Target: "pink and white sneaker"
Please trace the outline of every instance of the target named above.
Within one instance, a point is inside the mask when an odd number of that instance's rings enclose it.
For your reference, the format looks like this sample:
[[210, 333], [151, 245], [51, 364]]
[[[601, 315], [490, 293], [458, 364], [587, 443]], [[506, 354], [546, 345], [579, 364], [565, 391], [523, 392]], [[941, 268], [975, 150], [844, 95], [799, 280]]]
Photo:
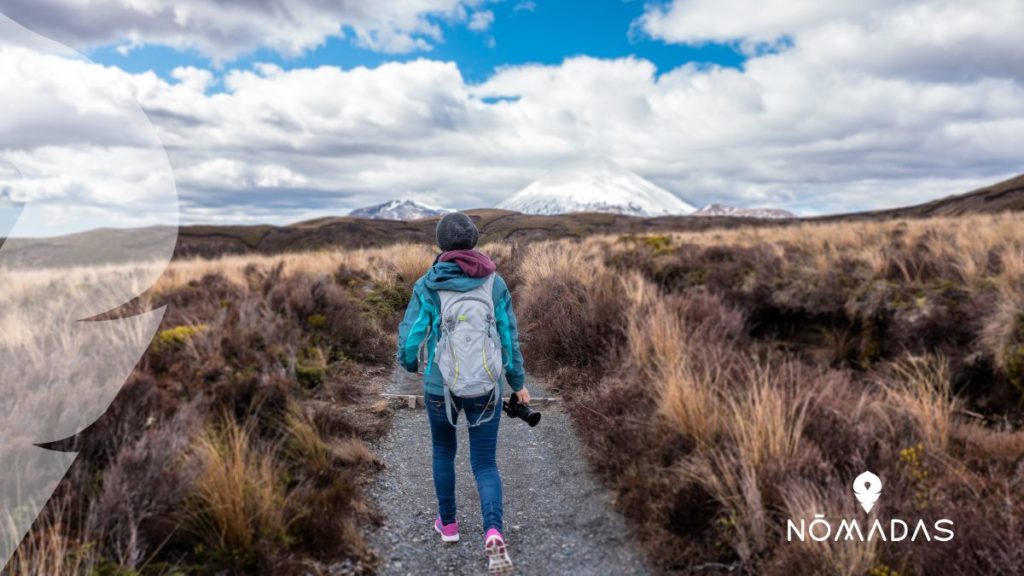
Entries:
[[458, 524], [457, 520], [450, 524], [446, 525], [443, 524], [440, 515], [435, 519], [434, 528], [441, 536], [442, 541], [452, 543], [459, 541], [459, 537]]
[[485, 548], [488, 559], [488, 572], [489, 576], [505, 576], [513, 574], [513, 565], [505, 545], [501, 532], [496, 529], [492, 528], [487, 531], [485, 538]]

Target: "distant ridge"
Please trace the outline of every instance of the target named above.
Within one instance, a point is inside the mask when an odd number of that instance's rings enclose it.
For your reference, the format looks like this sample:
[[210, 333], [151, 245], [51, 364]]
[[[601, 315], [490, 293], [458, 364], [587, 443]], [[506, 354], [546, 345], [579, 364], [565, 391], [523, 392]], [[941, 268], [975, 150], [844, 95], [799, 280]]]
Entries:
[[785, 210], [768, 208], [742, 208], [714, 203], [706, 206], [693, 214], [695, 216], [708, 216], [731, 217], [761, 219], [787, 219], [798, 218], [795, 214]]
[[[752, 226], [784, 226], [794, 222], [881, 220], [893, 218], [916, 218], [1010, 211], [1024, 212], [1024, 175], [971, 192], [901, 209], [796, 219], [760, 219], [713, 215], [701, 217], [682, 216], [640, 217], [616, 214], [576, 213], [557, 215], [533, 215], [498, 209], [467, 210], [480, 227], [482, 242], [503, 241], [528, 242], [564, 238], [580, 238], [595, 234], [634, 234], [675, 231], [695, 231]], [[315, 220], [287, 226], [197, 226], [183, 227], [179, 234], [179, 255], [215, 255], [228, 252], [234, 253], [255, 252], [271, 253], [338, 246], [351, 247], [378, 246], [402, 242], [433, 243], [436, 218], [405, 222], [335, 217]]]
[[[1007, 212], [1024, 212], [1024, 175], [970, 192], [900, 209], [793, 219], [760, 219], [713, 215], [701, 217], [684, 216], [638, 217], [617, 214], [577, 213], [550, 216], [525, 214], [499, 209], [466, 210], [481, 230], [481, 244], [499, 241], [528, 242], [566, 238], [581, 238], [596, 234], [623, 235], [678, 231], [698, 231], [749, 226], [786, 226], [796, 222], [831, 222], [877, 220]], [[399, 221], [339, 216], [320, 218], [285, 226], [265, 225], [198, 225], [182, 226], [179, 231], [175, 257], [214, 257], [227, 254], [263, 253], [267, 254], [338, 247], [349, 248], [381, 246], [404, 242], [433, 244], [436, 217], [410, 221]], [[62, 265], [54, 256], [73, 245], [81, 251], [111, 251], [110, 245], [127, 245], [145, 240], [154, 233], [149, 229], [96, 230], [58, 238], [15, 240], [20, 245], [9, 253], [12, 259], [21, 258], [36, 265]]]
[[439, 216], [453, 211], [449, 209], [433, 206], [413, 200], [393, 200], [382, 204], [355, 209], [349, 215], [356, 218], [360, 218], [407, 221]]

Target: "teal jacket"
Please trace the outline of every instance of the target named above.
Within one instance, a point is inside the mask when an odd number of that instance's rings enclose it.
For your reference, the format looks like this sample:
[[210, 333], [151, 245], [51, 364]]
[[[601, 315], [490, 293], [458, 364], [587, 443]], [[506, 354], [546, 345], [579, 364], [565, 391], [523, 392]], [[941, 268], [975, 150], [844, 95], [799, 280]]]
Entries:
[[[411, 299], [399, 328], [397, 358], [400, 365], [409, 372], [418, 372], [420, 346], [425, 340], [427, 356], [426, 368], [423, 372], [425, 393], [444, 395], [443, 380], [434, 358], [440, 319], [438, 290], [467, 291], [483, 283], [486, 278], [473, 278], [466, 275], [457, 263], [451, 262], [436, 262], [428, 272], [415, 283]], [[516, 321], [510, 293], [501, 275], [495, 274], [492, 297], [494, 303], [496, 324], [502, 347], [502, 357], [507, 384], [514, 391], [520, 391], [524, 384], [525, 374]]]

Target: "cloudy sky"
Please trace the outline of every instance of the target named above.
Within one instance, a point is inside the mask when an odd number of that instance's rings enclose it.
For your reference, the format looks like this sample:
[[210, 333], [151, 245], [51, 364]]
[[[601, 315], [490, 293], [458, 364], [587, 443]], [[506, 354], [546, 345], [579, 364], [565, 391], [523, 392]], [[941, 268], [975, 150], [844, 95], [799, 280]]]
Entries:
[[[551, 169], [583, 159], [605, 158], [646, 177], [689, 202], [781, 207], [805, 214], [892, 207], [960, 192], [1023, 172], [1024, 108], [1024, 2], [1013, 0], [681, 0], [658, 2], [611, 0], [184, 0], [0, 0], [6, 21], [72, 48], [85, 58], [20, 43], [0, 45], [0, 107], [0, 226], [7, 203], [45, 203], [54, 229], [166, 222], [167, 179], [159, 166], [164, 149], [176, 183], [182, 222], [293, 222], [400, 197], [456, 208], [492, 206]], [[15, 165], [22, 187], [5, 178], [4, 162]], [[139, 106], [153, 126], [146, 130], [132, 106]]]

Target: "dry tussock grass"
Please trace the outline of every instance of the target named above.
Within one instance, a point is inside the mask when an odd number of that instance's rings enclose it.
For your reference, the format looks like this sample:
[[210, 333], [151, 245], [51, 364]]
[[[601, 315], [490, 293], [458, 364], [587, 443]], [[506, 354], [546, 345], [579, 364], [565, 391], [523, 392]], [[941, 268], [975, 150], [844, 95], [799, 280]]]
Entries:
[[683, 464], [680, 475], [684, 479], [699, 485], [720, 504], [722, 511], [721, 524], [729, 533], [728, 543], [742, 562], [750, 563], [768, 547], [772, 529], [759, 482], [757, 467], [751, 462], [736, 456], [727, 449], [709, 448], [699, 452]]
[[347, 250], [329, 249], [273, 255], [230, 255], [212, 259], [197, 258], [173, 261], [153, 290], [160, 293], [201, 280], [204, 276], [216, 274], [235, 284], [244, 285], [247, 280], [247, 271], [253, 268], [270, 270], [277, 266], [282, 266], [282, 277], [290, 277], [298, 275], [315, 276], [333, 273], [340, 268], [367, 272], [370, 280], [386, 284], [401, 283], [410, 285], [427, 271], [437, 253], [436, 249], [429, 246], [417, 244], [397, 244], [382, 248]]
[[737, 395], [729, 395], [726, 401], [725, 419], [728, 424], [728, 431], [740, 461], [758, 470], [770, 465], [783, 470], [791, 468], [798, 456], [809, 405], [815, 393], [814, 384], [799, 382], [792, 365], [771, 366], [761, 362], [753, 362], [746, 370], [746, 388]]
[[[289, 563], [335, 563], [347, 560], [356, 571], [370, 568], [374, 558], [356, 528], [371, 519], [358, 474], [378, 462], [363, 441], [377, 437], [386, 426], [388, 411], [373, 410], [374, 379], [387, 369], [393, 353], [392, 318], [401, 311], [409, 284], [434, 259], [427, 247], [404, 247], [348, 253], [332, 251], [251, 258], [175, 262], [157, 285], [129, 304], [104, 316], [109, 333], [95, 339], [116, 349], [115, 339], [150, 340], [140, 336], [139, 324], [119, 319], [167, 305], [155, 338], [104, 418], [57, 448], [79, 453], [79, 459], [17, 554], [19, 573], [87, 573], [93, 564], [113, 573], [164, 573], [192, 567], [204, 573], [292, 573]], [[38, 342], [39, 325], [30, 315], [7, 314], [0, 343], [22, 360], [0, 369], [49, 374], [55, 383], [72, 381], [85, 392], [90, 389], [70, 371], [102, 373], [94, 364], [103, 360], [86, 354], [53, 369]], [[23, 300], [57, 285], [70, 298], [97, 278], [131, 278], [132, 269], [17, 271], [5, 276], [12, 288], [0, 295], [0, 307], [16, 310]], [[72, 352], [82, 349], [74, 340], [60, 340], [58, 329], [53, 342]], [[36, 397], [19, 400], [27, 410]], [[78, 569], [69, 562], [81, 557]]]
[[42, 526], [37, 526], [22, 543], [8, 563], [3, 573], [7, 576], [78, 576], [91, 573], [96, 566], [95, 552], [87, 545], [69, 538], [66, 528], [59, 523], [44, 519]]
[[521, 277], [538, 280], [548, 278], [556, 278], [584, 283], [595, 280], [603, 267], [600, 251], [593, 250], [594, 242], [561, 241], [563, 242], [545, 242], [534, 244], [528, 247], [517, 269]]
[[319, 431], [311, 420], [295, 402], [289, 404], [284, 423], [286, 437], [283, 450], [291, 460], [304, 463], [314, 475], [330, 472], [330, 451]]
[[210, 548], [236, 551], [246, 554], [253, 553], [255, 544], [262, 537], [283, 537], [287, 528], [286, 508], [287, 502], [278, 455], [274, 451], [258, 447], [246, 426], [240, 425], [231, 418], [225, 418], [221, 425], [204, 431], [196, 441], [194, 449], [202, 463], [203, 471], [197, 480], [186, 522], [190, 530], [194, 531]]
[[948, 359], [940, 357], [927, 357], [909, 356], [892, 364], [889, 378], [881, 379], [880, 383], [886, 392], [886, 398], [891, 406], [904, 411], [916, 421], [916, 428], [922, 441], [929, 450], [938, 453], [947, 453], [957, 408], [957, 401], [951, 390]]
[[[806, 541], [796, 541], [793, 545], [796, 550], [796, 561], [803, 564], [806, 573], [816, 573], [833, 574], [837, 576], [863, 576], [879, 565], [879, 540], [873, 538], [870, 542], [836, 541], [830, 539], [822, 542]], [[816, 513], [834, 508], [836, 501], [841, 501], [845, 494], [842, 486], [827, 492], [822, 487], [803, 481], [795, 481], [785, 487], [783, 501], [788, 518], [813, 518]], [[848, 507], [844, 512], [844, 517], [855, 517], [856, 511]]]
[[[729, 546], [733, 567], [747, 573], [865, 574], [869, 571], [1012, 573], [1022, 560], [1019, 543], [987, 538], [986, 518], [998, 516], [1016, 526], [1024, 521], [1024, 500], [1006, 496], [1006, 486], [1019, 484], [1020, 419], [1011, 416], [1021, 397], [1006, 398], [1024, 370], [1024, 231], [1019, 216], [1006, 215], [914, 221], [807, 223], [778, 228], [742, 228], [711, 232], [553, 242], [534, 245], [517, 268], [521, 287], [517, 302], [526, 321], [528, 363], [560, 380], [573, 413], [607, 480], [631, 503], [645, 500], [634, 518], [666, 567], [723, 561], [704, 538]], [[886, 513], [896, 517], [958, 516], [957, 546], [940, 554], [925, 548], [843, 542], [788, 544], [781, 542], [786, 517], [813, 518], [815, 513], [855, 517], [848, 484], [868, 468], [886, 481]], [[585, 378], [576, 378], [565, 366], [582, 366], [580, 351], [560, 343], [568, 337], [599, 342], [585, 351], [618, 361], [604, 363]], [[716, 505], [711, 519], [680, 521], [680, 514], [700, 516], [700, 493]], [[611, 426], [605, 416], [615, 405], [630, 406], [630, 421]], [[612, 297], [626, 313], [594, 315]], [[669, 465], [680, 487], [669, 491], [660, 469]], [[587, 329], [574, 332], [550, 326], [583, 319]], [[557, 321], [550, 322], [551, 294], [560, 295]], [[985, 422], [962, 416], [966, 410], [993, 413]], [[644, 455], [609, 447], [645, 445]], [[595, 340], [593, 330], [622, 337]], [[842, 342], [832, 342], [822, 334], [842, 335]]]
[[[604, 478], [617, 490], [662, 567], [716, 562], [747, 573], [859, 574], [888, 565], [906, 572], [1013, 573], [1024, 561], [1019, 539], [997, 537], [987, 522], [1019, 526], [1024, 520], [1019, 462], [1024, 434], [1012, 408], [1024, 386], [1024, 231], [1019, 217], [1009, 214], [932, 220], [804, 224], [621, 238], [612, 236], [487, 248], [513, 287], [530, 369], [553, 376]], [[204, 398], [189, 405], [200, 433], [187, 445], [202, 465], [188, 499], [196, 540], [170, 539], [167, 553], [187, 556], [197, 541], [220, 550], [267, 549], [276, 559], [302, 553], [332, 553], [365, 559], [370, 555], [357, 527], [370, 513], [353, 491], [358, 469], [378, 463], [361, 439], [368, 431], [321, 406], [311, 415], [308, 386], [320, 404], [360, 399], [359, 371], [386, 361], [383, 325], [393, 322], [413, 281], [427, 269], [437, 252], [430, 246], [400, 245], [376, 249], [176, 261], [140, 306], [164, 299], [174, 305], [164, 329], [205, 326], [150, 352], [140, 368], [157, 383], [138, 388], [159, 423], [178, 411], [174, 398]], [[894, 515], [957, 515], [957, 546], [944, 551], [872, 544], [783, 545], [784, 518], [846, 509], [850, 479], [867, 468], [886, 479], [887, 510]], [[101, 467], [139, 440], [141, 424], [125, 425], [98, 437], [83, 456]], [[59, 524], [52, 542], [37, 528], [39, 549], [70, 557], [82, 531]], [[39, 272], [18, 278], [1, 298], [16, 298], [52, 281], [53, 273]], [[154, 537], [167, 537], [166, 526], [143, 524], [138, 548], [152, 554]], [[16, 344], [21, 326], [4, 326], [0, 336]], [[219, 425], [207, 417], [227, 409], [231, 415]], [[289, 474], [303, 479], [295, 488], [281, 485]], [[109, 555], [110, 544], [101, 540], [95, 550]], [[25, 545], [20, 558], [40, 556]], [[286, 542], [301, 533], [301, 547]], [[962, 416], [981, 411], [987, 420]]]
[[715, 350], [696, 344], [684, 325], [684, 320], [661, 299], [649, 284], [638, 287], [642, 280], [634, 276], [627, 283], [634, 298], [627, 316], [627, 341], [632, 365], [658, 386], [659, 398], [659, 411], [678, 432], [701, 444], [710, 444], [718, 438], [724, 427], [724, 403], [722, 393], [725, 376], [722, 365], [712, 356]]

